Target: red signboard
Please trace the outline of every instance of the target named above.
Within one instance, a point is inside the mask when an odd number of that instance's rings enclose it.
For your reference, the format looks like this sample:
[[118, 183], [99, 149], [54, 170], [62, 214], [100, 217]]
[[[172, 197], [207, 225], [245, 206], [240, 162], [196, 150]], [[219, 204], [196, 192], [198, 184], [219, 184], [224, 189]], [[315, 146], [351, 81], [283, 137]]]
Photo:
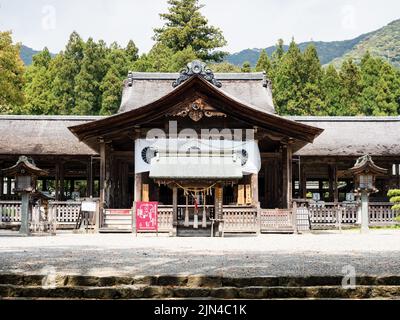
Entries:
[[153, 231], [158, 232], [158, 202], [136, 202], [136, 232], [147, 231]]

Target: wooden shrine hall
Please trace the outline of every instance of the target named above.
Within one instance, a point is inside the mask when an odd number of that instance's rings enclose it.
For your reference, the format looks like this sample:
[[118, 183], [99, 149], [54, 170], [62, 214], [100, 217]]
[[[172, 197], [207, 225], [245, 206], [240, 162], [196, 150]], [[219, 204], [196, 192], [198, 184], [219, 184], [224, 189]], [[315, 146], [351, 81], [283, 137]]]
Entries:
[[[214, 74], [200, 61], [194, 61], [180, 73], [130, 73], [123, 84], [122, 101], [118, 114], [108, 117], [46, 117], [0, 116], [0, 128], [4, 134], [0, 139], [0, 168], [10, 167], [20, 154], [33, 157], [37, 165], [51, 174], [40, 182], [40, 188], [50, 193], [58, 201], [76, 200], [85, 197], [99, 198], [99, 230], [112, 232], [120, 230], [115, 221], [123, 217], [112, 217], [109, 209], [130, 209], [138, 201], [158, 201], [160, 229], [173, 235], [182, 235], [214, 229], [218, 232], [260, 233], [260, 216], [268, 217], [286, 212], [286, 224], [281, 231], [291, 232], [295, 223], [290, 215], [294, 200], [312, 198], [316, 200], [337, 203], [346, 201], [353, 188], [353, 179], [348, 170], [359, 156], [370, 154], [379, 166], [389, 169], [390, 174], [377, 177], [378, 193], [374, 195], [377, 201], [386, 202], [387, 189], [400, 186], [400, 145], [395, 143], [400, 133], [400, 119], [396, 117], [371, 118], [367, 117], [284, 117], [275, 114], [270, 81], [264, 73]], [[18, 200], [12, 194], [12, 177], [0, 177], [0, 201]]]

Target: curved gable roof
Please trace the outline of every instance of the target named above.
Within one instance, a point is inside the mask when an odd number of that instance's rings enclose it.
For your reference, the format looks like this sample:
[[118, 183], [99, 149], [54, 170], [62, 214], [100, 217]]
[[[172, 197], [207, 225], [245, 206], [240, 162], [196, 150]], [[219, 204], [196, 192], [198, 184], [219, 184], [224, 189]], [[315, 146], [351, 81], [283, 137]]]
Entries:
[[142, 124], [147, 123], [160, 117], [172, 110], [184, 97], [193, 93], [193, 92], [205, 94], [207, 98], [215, 108], [231, 116], [244, 121], [252, 125], [268, 129], [298, 140], [305, 144], [311, 142], [324, 131], [322, 129], [314, 127], [284, 118], [271, 113], [259, 110], [253, 106], [239, 100], [235, 97], [220, 90], [199, 76], [194, 75], [182, 84], [161, 98], [144, 106], [100, 120], [85, 124], [71, 127], [69, 128], [80, 140], [84, 141], [93, 147], [97, 144], [96, 138], [112, 133], [113, 131], [128, 130]]
[[[153, 102], [161, 98], [174, 90], [172, 83], [179, 77], [179, 73], [141, 73], [137, 72], [130, 75], [130, 80], [125, 80], [124, 85], [119, 113], [130, 111], [136, 109]], [[260, 73], [216, 73], [215, 77], [223, 86], [219, 90], [223, 93], [228, 94], [242, 101], [260, 111], [271, 113], [275, 113], [271, 89], [264, 74]]]

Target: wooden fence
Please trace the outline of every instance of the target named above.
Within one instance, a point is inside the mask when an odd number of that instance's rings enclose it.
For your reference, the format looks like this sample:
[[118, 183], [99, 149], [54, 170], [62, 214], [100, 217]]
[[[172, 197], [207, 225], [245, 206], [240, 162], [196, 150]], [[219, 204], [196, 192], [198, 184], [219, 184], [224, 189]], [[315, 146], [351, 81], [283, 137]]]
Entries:
[[258, 209], [254, 207], [248, 207], [224, 206], [223, 211], [223, 229], [224, 233], [259, 233], [259, 228]]
[[[313, 230], [328, 229], [335, 229], [348, 226], [356, 226], [361, 223], [360, 218], [359, 203], [318, 203], [310, 201], [295, 201], [297, 208], [297, 214], [308, 216], [309, 224], [309, 229]], [[371, 227], [378, 226], [391, 226], [399, 223], [395, 220], [400, 213], [391, 209], [394, 204], [388, 203], [377, 203], [371, 202], [369, 205], [369, 224]]]
[[[81, 202], [65, 202], [53, 201], [49, 203], [49, 213], [56, 218], [57, 229], [74, 229], [80, 210]], [[10, 227], [19, 226], [21, 219], [21, 201], [0, 201], [0, 228], [5, 228]], [[33, 210], [32, 214], [37, 214], [39, 209], [37, 206]]]
[[159, 232], [166, 232], [170, 233], [173, 232], [173, 207], [171, 206], [159, 206], [158, 209], [158, 226]]
[[294, 219], [293, 215], [292, 210], [278, 209], [271, 210], [267, 210], [261, 209], [260, 212], [260, 232], [265, 233], [294, 233]]

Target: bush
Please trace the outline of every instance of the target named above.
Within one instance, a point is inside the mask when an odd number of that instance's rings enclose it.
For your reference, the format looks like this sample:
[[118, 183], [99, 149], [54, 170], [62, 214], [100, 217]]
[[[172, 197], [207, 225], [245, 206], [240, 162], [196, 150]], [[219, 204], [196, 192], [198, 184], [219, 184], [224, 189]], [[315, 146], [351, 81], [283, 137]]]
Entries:
[[[390, 197], [390, 202], [392, 202], [394, 204], [392, 208], [392, 210], [400, 210], [400, 189], [393, 189], [388, 191], [388, 197]], [[400, 217], [399, 215], [395, 220], [400, 222]]]

